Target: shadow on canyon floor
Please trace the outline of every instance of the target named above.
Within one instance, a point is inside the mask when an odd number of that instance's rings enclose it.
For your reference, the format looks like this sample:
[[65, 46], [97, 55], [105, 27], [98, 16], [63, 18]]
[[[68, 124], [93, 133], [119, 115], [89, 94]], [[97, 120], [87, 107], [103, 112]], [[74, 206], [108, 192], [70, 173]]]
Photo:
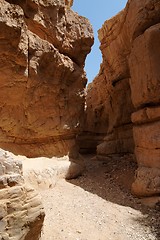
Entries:
[[146, 226], [149, 227], [151, 232], [155, 234], [157, 239], [160, 239], [160, 207], [158, 206], [154, 208], [149, 208], [141, 204], [140, 200], [132, 195], [130, 189], [131, 189], [131, 185], [134, 179], [134, 173], [137, 167], [132, 155], [128, 155], [116, 157], [113, 158], [108, 161], [99, 161], [95, 160], [94, 156], [89, 155], [85, 155], [86, 170], [82, 176], [76, 179], [69, 180], [68, 182], [80, 187], [87, 191], [97, 195], [107, 201], [120, 205], [132, 208], [141, 212], [143, 216], [140, 218], [134, 220], [142, 226]]

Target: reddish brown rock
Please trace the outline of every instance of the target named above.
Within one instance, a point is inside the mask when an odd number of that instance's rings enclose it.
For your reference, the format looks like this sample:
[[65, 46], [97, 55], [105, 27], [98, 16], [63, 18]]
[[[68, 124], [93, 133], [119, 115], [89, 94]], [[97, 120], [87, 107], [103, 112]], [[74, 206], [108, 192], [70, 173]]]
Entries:
[[9, 0], [7, 1], [1, 0], [0, 23], [0, 69], [1, 73], [0, 82], [0, 112], [1, 116], [0, 123], [0, 146], [17, 154], [22, 154], [31, 157], [42, 156], [67, 155], [75, 145], [75, 139], [81, 128], [81, 124], [83, 119], [84, 103], [84, 88], [86, 84], [86, 77], [83, 68], [86, 55], [90, 52], [91, 45], [93, 44], [93, 36], [92, 29], [87, 19], [80, 16], [69, 8], [73, 1], [56, 0], [48, 1], [43, 0], [39, 1], [35, 0], [19, 1]]

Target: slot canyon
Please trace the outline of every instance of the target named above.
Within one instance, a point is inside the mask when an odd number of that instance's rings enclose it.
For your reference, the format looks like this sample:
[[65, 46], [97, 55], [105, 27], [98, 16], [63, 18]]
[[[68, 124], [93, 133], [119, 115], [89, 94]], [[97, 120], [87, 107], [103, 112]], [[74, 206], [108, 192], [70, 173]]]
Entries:
[[87, 78], [84, 68], [87, 55], [91, 52], [91, 48], [94, 43], [94, 35], [92, 26], [88, 19], [73, 11], [74, 0], [0, 0], [0, 240], [150, 240], [160, 240], [160, 66], [160, 0], [128, 0], [126, 7], [115, 16], [104, 22], [98, 33], [102, 58], [99, 72], [92, 82], [87, 85]]

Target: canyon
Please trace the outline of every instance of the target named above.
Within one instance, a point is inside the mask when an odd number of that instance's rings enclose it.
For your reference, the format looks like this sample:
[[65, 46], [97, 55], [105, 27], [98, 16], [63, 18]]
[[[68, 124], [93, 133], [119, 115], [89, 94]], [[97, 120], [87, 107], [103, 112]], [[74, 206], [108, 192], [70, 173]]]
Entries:
[[[55, 0], [25, 0], [21, 1], [11, 0], [6, 1], [0, 0], [0, 110], [0, 147], [14, 154], [10, 156], [9, 152], [5, 152], [1, 155], [9, 155], [10, 161], [6, 160], [3, 165], [3, 156], [0, 160], [2, 162], [0, 174], [1, 187], [0, 192], [2, 197], [0, 201], [0, 239], [37, 239], [39, 238], [44, 218], [44, 210], [40, 203], [40, 196], [36, 196], [34, 191], [24, 185], [28, 183], [35, 187], [46, 178], [46, 184], [40, 184], [50, 188], [55, 180], [51, 180], [51, 176], [60, 175], [66, 178], [71, 178], [80, 174], [84, 168], [76, 143], [76, 137], [82, 127], [84, 107], [85, 101], [84, 90], [87, 80], [84, 70], [84, 63], [86, 56], [90, 51], [93, 43], [93, 32], [89, 21], [71, 10], [73, 1]], [[21, 169], [14, 161], [17, 155], [21, 155], [31, 158], [42, 157], [45, 162], [50, 164], [43, 168], [38, 180], [35, 175], [38, 171], [37, 164], [33, 164], [35, 169], [27, 169], [25, 174], [25, 163], [23, 163], [23, 174]], [[28, 162], [27, 168], [32, 166], [27, 158]], [[31, 177], [35, 185], [28, 181]], [[56, 156], [53, 160], [53, 164], [51, 164], [51, 157]], [[48, 156], [48, 161], [44, 158]]]
[[[110, 240], [136, 239], [141, 240], [146, 239], [157, 240], [160, 235], [159, 231], [160, 175], [160, 70], [159, 66], [160, 58], [160, 0], [129, 0], [125, 8], [113, 18], [105, 21], [102, 27], [98, 32], [103, 61], [98, 74], [93, 81], [86, 87], [87, 81], [86, 74], [84, 70], [85, 60], [90, 51], [94, 41], [93, 30], [88, 19], [79, 15], [72, 10], [73, 0], [0, 0], [0, 115], [0, 236], [0, 240], [26, 240], [81, 239]], [[139, 219], [145, 222], [146, 215], [153, 220], [142, 227]], [[130, 224], [124, 234], [123, 227], [123, 225]], [[152, 212], [142, 205], [151, 206]], [[76, 233], [72, 232], [71, 228], [76, 229]], [[110, 227], [106, 230], [106, 222]], [[92, 206], [96, 207], [93, 214]], [[57, 218], [63, 214], [63, 219]], [[133, 222], [133, 215], [137, 222]], [[101, 224], [106, 231], [102, 231]], [[70, 217], [70, 226], [67, 224]], [[73, 219], [76, 213], [77, 219]], [[55, 230], [53, 231], [53, 221]], [[99, 224], [98, 217], [101, 219]]]

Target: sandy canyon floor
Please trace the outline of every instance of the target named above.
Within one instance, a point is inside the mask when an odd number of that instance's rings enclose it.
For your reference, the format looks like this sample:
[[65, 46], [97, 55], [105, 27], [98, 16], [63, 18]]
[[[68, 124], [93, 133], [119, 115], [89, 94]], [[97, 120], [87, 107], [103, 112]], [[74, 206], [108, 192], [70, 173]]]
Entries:
[[153, 208], [149, 208], [142, 205], [140, 200], [134, 197], [130, 193], [130, 188], [134, 175], [134, 171], [136, 167], [130, 156], [112, 159], [112, 161], [105, 162], [92, 160], [91, 156], [86, 156], [86, 170], [82, 177], [68, 181], [61, 179], [57, 181], [54, 188], [46, 190], [40, 191], [40, 193], [45, 209], [46, 215], [41, 240], [114, 240], [160, 240], [160, 209], [158, 205]]

